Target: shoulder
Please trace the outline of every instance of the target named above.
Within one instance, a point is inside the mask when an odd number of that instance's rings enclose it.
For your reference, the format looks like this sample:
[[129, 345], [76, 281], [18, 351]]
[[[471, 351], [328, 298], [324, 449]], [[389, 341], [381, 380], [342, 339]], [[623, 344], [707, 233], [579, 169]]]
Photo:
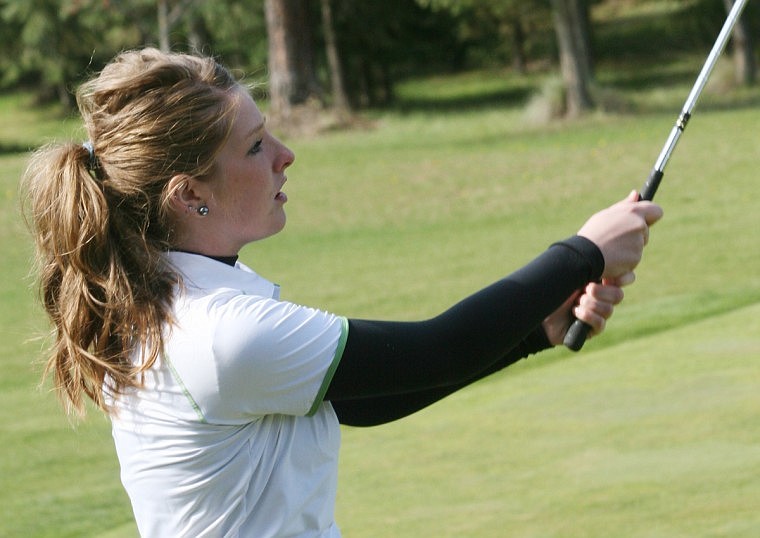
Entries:
[[325, 311], [285, 301], [230, 292], [225, 293], [219, 292], [207, 304], [210, 319], [214, 327], [215, 353], [221, 357], [235, 357], [257, 355], [286, 356], [300, 349], [309, 348], [324, 339], [329, 346], [340, 336], [343, 330], [343, 318]]

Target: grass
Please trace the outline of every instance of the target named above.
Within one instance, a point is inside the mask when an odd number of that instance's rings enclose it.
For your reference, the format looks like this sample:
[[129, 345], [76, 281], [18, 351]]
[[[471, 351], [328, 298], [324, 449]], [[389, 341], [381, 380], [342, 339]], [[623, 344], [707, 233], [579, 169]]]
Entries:
[[[735, 536], [756, 536], [760, 530], [760, 453], [756, 446], [760, 344], [760, 268], [756, 137], [750, 136], [760, 118], [751, 93], [738, 100], [730, 95], [705, 95], [669, 165], [658, 199], [667, 214], [654, 231], [637, 279], [604, 335], [589, 342], [580, 356], [559, 349], [521, 363], [410, 418], [379, 429], [344, 429], [337, 518], [347, 537], [406, 536]], [[430, 315], [524, 263], [553, 241], [575, 232], [589, 215], [641, 185], [667, 136], [691, 82], [680, 81], [654, 89], [602, 69], [600, 77], [641, 104], [636, 115], [593, 115], [578, 122], [539, 127], [525, 123], [522, 108], [537, 81], [492, 72], [410, 82], [398, 91], [402, 101], [396, 110], [373, 114], [369, 129], [288, 141], [298, 156], [287, 183], [289, 224], [281, 235], [246, 248], [242, 259], [282, 284], [285, 298], [353, 316], [411, 319]], [[18, 212], [17, 181], [27, 157], [21, 153], [0, 154], [0, 236], [4, 253], [0, 263], [1, 406], [0, 536], [136, 536], [128, 500], [121, 488], [107, 421], [96, 413], [72, 429], [47, 391], [38, 389], [40, 341], [31, 338], [47, 329], [27, 277], [31, 248]], [[0, 131], [0, 141], [9, 148], [77, 135], [77, 126], [48, 111], [29, 110], [19, 96], [3, 96], [0, 109], [14, 127]], [[477, 86], [485, 87], [486, 105], [477, 101]]]
[[645, 337], [539, 369], [528, 369], [521, 365], [502, 376], [466, 390], [413, 417], [382, 428], [345, 432], [338, 518], [347, 537], [398, 536], [482, 537], [643, 536], [755, 536], [760, 529], [756, 485], [760, 463], [753, 425], [760, 408], [756, 387], [760, 377], [755, 361], [760, 351], [760, 307], [756, 305], [651, 337]]
[[9, 153], [28, 150], [58, 137], [81, 137], [82, 127], [75, 121], [73, 117], [54, 105], [35, 105], [33, 95], [28, 93], [14, 93], [4, 95], [0, 94], [0, 118], [4, 118], [0, 125], [0, 153]]

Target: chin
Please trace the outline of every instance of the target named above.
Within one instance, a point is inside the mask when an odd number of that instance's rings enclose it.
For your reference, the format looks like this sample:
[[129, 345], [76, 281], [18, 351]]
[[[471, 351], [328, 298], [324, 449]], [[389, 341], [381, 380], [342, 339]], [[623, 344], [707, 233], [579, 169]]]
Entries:
[[282, 221], [275, 224], [268, 230], [262, 233], [257, 235], [255, 240], [259, 240], [267, 238], [275, 235], [282, 231], [285, 228], [286, 220], [283, 215]]

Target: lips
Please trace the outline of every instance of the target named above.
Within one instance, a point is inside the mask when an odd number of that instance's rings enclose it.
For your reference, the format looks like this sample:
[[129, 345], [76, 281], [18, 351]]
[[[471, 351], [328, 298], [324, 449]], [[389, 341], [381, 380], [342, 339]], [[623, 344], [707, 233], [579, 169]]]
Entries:
[[[281, 190], [280, 189], [275, 196], [275, 200], [282, 202], [282, 203], [287, 202], [287, 195]], [[287, 180], [287, 178], [284, 178], [281, 187], [282, 188]]]

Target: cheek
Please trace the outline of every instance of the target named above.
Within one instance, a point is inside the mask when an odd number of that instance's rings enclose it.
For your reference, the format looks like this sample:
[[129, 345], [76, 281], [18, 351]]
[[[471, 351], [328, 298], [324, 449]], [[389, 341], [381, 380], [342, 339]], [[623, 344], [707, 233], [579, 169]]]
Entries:
[[248, 183], [244, 188], [240, 190], [237, 199], [231, 201], [240, 220], [245, 220], [251, 223], [260, 223], [269, 218], [272, 212], [273, 202], [273, 195], [268, 188], [260, 183]]
[[233, 207], [237, 207], [246, 204], [250, 205], [251, 199], [255, 194], [257, 189], [253, 176], [244, 169], [231, 170], [225, 181], [223, 192], [223, 198], [225, 202]]
[[245, 165], [229, 167], [219, 197], [219, 201], [230, 208], [230, 212], [250, 215], [251, 211], [264, 208], [271, 202], [275, 194], [270, 179], [261, 166], [256, 166], [253, 162]]

